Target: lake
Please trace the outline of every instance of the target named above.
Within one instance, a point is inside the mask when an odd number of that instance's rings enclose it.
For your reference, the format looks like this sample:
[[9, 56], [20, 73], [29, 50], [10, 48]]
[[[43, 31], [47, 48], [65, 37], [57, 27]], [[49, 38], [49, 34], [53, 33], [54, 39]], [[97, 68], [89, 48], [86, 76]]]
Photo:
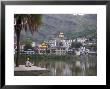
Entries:
[[[49, 70], [49, 72], [45, 72], [41, 73], [38, 75], [36, 76], [97, 76], [97, 56], [96, 54], [92, 55], [94, 54], [90, 55], [84, 55], [78, 56], [74, 55], [73, 57], [73, 55], [71, 56], [67, 55], [69, 56], [57, 56], [59, 57], [55, 56], [54, 57], [52, 56], [43, 56], [41, 54], [39, 58], [39, 56], [32, 58], [31, 56], [31, 62], [35, 64], [33, 65], [40, 67], [45, 68]], [[25, 60], [24, 62], [23, 58], [24, 60], [23, 55], [20, 59], [22, 60], [18, 63], [23, 64], [24, 64]]]

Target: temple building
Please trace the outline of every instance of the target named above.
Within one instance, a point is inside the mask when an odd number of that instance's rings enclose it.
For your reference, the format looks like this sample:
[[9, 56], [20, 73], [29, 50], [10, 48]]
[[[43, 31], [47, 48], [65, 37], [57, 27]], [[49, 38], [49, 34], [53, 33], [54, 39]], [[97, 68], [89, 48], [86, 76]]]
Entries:
[[46, 49], [48, 48], [47, 44], [43, 42], [44, 43], [41, 43], [38, 47], [38, 54], [46, 54]]
[[59, 55], [66, 54], [64, 53], [68, 52], [68, 50], [74, 40], [69, 40], [65, 39], [64, 33], [62, 32], [60, 32], [58, 36], [55, 38], [53, 38], [53, 39], [46, 42], [50, 47], [47, 48], [51, 51], [49, 52], [52, 53]]

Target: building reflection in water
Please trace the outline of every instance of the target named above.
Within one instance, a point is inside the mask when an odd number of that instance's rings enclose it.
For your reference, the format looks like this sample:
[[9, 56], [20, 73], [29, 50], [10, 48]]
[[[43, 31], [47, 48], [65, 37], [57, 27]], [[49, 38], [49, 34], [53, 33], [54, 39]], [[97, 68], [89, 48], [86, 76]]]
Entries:
[[74, 60], [68, 61], [56, 61], [58, 60], [51, 62], [53, 61], [51, 61], [41, 62], [43, 61], [39, 62], [39, 63], [44, 66], [48, 69], [49, 69], [50, 72], [46, 75], [51, 76], [96, 76], [97, 74], [97, 65], [96, 56], [93, 56], [89, 55], [87, 59], [87, 56], [81, 56], [79, 60], [73, 61]]

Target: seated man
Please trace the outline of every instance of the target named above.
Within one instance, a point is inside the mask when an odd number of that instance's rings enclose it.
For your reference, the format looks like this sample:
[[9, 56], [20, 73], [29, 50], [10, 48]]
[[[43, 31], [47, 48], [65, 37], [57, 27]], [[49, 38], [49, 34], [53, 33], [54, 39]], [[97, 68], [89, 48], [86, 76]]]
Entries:
[[32, 65], [32, 64], [29, 60], [29, 59], [28, 57], [26, 62], [25, 63], [26, 68], [27, 67], [31, 67]]

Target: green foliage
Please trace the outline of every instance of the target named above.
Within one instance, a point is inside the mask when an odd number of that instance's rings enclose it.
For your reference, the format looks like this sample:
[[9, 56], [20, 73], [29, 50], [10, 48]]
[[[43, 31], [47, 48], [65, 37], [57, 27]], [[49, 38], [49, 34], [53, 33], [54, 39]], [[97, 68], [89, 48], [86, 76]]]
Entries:
[[28, 38], [24, 40], [24, 44], [27, 45], [31, 45], [32, 43], [32, 39], [30, 38]]
[[[31, 54], [33, 55], [20, 54], [19, 61], [20, 64], [26, 63], [24, 62], [28, 59], [26, 58], [30, 58], [31, 63], [32, 62], [35, 61], [39, 62], [40, 61], [52, 61], [52, 62], [57, 60], [58, 61], [67, 61], [67, 58], [69, 63], [69, 60], [74, 59], [76, 59], [76, 57], [71, 55], [65, 54], [67, 55], [57, 55], [53, 54], [49, 55], [45, 54], [39, 55], [41, 54]], [[16, 59], [16, 54], [14, 56]]]
[[97, 51], [97, 44], [89, 44], [91, 45], [87, 45], [86, 47], [91, 50], [96, 51]]
[[70, 32], [66, 33], [67, 37], [70, 38], [75, 39], [73, 38], [84, 37], [90, 38], [91, 37], [96, 38], [97, 36], [97, 34], [96, 29], [91, 30], [85, 29], [86, 30], [82, 31], [72, 33]]
[[[42, 16], [43, 20], [42, 18], [42, 24], [40, 28], [39, 27], [39, 32], [37, 33], [35, 33], [36, 35], [34, 35], [33, 34], [33, 39], [40, 42], [42, 40], [51, 40], [52, 38], [57, 37], [59, 31], [60, 32], [64, 32], [65, 38], [70, 39], [72, 39], [73, 37], [73, 39], [78, 37], [80, 36], [82, 37], [87, 35], [84, 35], [86, 32], [85, 30], [88, 30], [87, 33], [90, 31], [90, 33], [93, 29], [96, 33], [97, 29], [97, 15], [93, 14], [88, 14], [83, 16], [73, 15], [67, 15], [69, 14], [61, 15], [45, 14], [43, 14]], [[25, 36], [23, 33], [24, 37], [23, 35], [22, 38], [25, 38]], [[89, 34], [87, 36], [91, 35], [93, 34]], [[36, 37], [36, 36], [37, 34], [37, 38]]]
[[[41, 15], [39, 14], [35, 15], [37, 14], [14, 14], [14, 21], [15, 25], [14, 23], [14, 29], [16, 34], [17, 40], [17, 53], [16, 62], [16, 66], [20, 65], [18, 64], [19, 56], [19, 52], [20, 50], [19, 49], [20, 35], [21, 30], [23, 30], [27, 31], [28, 26], [30, 31], [31, 31], [32, 35], [34, 31], [38, 30], [38, 28], [41, 24]], [[29, 44], [32, 42], [30, 41], [25, 42]]]
[[[37, 30], [37, 28], [43, 23], [41, 22], [42, 20], [41, 21], [42, 17], [40, 14], [15, 14], [14, 17], [16, 21], [16, 26], [19, 26], [17, 25], [22, 24], [20, 28], [20, 30], [24, 30], [27, 31], [28, 26], [29, 28], [29, 29], [33, 35], [33, 32]], [[16, 29], [15, 30], [16, 32]]]
[[61, 42], [60, 41], [59, 46], [63, 46], [63, 43]]
[[36, 21], [38, 26], [42, 24], [41, 19], [42, 19], [42, 15], [40, 14], [31, 14], [31, 16], [33, 16], [35, 20]]
[[83, 45], [79, 42], [72, 42], [71, 47], [72, 48], [79, 48]]

